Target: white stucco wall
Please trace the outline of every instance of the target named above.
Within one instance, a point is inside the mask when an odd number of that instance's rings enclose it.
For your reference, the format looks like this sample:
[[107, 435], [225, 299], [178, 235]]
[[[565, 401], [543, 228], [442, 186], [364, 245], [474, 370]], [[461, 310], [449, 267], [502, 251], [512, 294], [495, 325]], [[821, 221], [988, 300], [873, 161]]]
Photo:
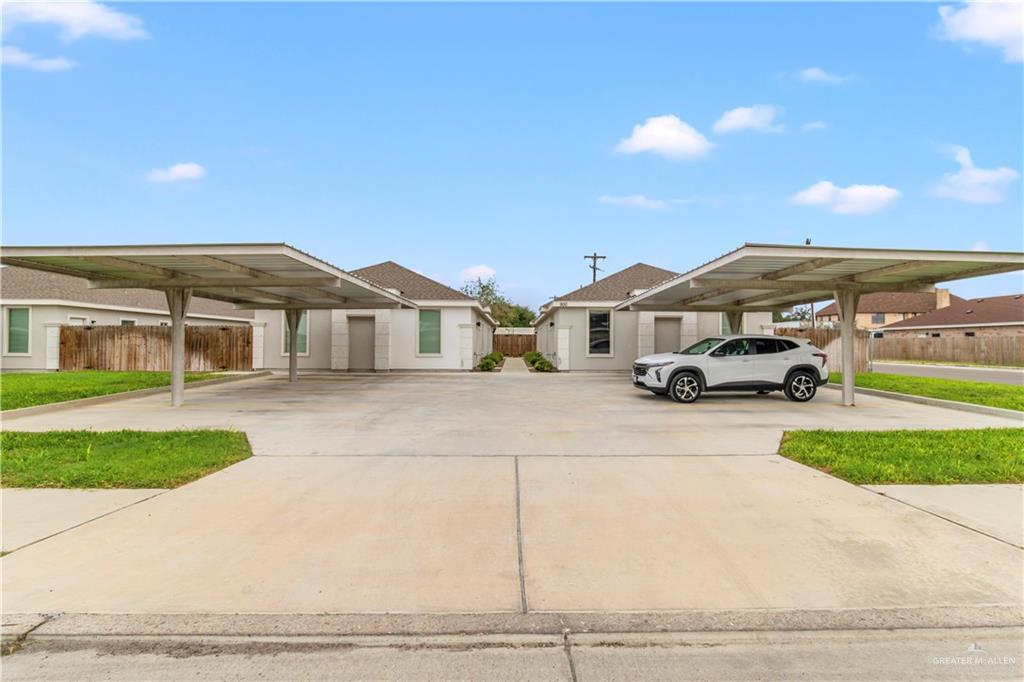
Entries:
[[[47, 370], [46, 355], [47, 334], [46, 329], [47, 325], [70, 324], [70, 317], [85, 317], [89, 325], [120, 325], [122, 319], [134, 319], [136, 325], [158, 325], [162, 322], [170, 323], [170, 318], [167, 314], [124, 311], [56, 305], [30, 305], [30, 355], [9, 355], [5, 353], [0, 358], [0, 369], [9, 370]], [[189, 316], [185, 319], [188, 325], [214, 325], [218, 326], [239, 325], [250, 325], [249, 321], [235, 321]], [[9, 305], [5, 303], [1, 306], [4, 312], [0, 316], [0, 340], [4, 345], [0, 347], [6, 349], [7, 307], [27, 307], [21, 304]]]

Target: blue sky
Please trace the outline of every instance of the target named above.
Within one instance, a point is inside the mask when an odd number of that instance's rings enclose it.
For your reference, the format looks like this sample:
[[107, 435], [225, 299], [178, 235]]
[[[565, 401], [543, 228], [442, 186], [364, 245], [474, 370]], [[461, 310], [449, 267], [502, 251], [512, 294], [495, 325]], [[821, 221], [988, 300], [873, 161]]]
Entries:
[[[390, 259], [456, 286], [466, 270], [493, 272], [510, 297], [533, 306], [590, 280], [584, 254], [599, 251], [608, 272], [642, 261], [682, 272], [748, 241], [853, 246], [1022, 250], [1022, 95], [1019, 7], [911, 4], [407, 5], [146, 3], [34, 7], [8, 3], [4, 9], [3, 130], [3, 243], [11, 244], [285, 241], [350, 270]], [[1022, 291], [1020, 274], [955, 283], [952, 289], [965, 297]]]

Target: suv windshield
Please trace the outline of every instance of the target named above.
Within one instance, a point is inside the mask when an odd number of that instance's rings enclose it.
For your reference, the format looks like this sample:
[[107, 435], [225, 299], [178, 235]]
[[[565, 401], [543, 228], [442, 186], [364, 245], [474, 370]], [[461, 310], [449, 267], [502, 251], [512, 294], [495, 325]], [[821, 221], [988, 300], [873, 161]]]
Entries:
[[720, 338], [706, 338], [680, 351], [676, 352], [680, 354], [695, 355], [700, 355], [705, 353], [716, 346], [725, 339]]

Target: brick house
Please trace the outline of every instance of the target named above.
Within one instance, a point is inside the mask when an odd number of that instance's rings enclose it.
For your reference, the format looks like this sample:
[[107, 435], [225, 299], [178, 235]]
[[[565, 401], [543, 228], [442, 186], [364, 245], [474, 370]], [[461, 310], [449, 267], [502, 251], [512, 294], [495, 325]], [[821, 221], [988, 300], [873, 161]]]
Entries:
[[[874, 329], [902, 321], [949, 306], [952, 302], [960, 302], [965, 300], [952, 294], [946, 289], [936, 289], [935, 293], [872, 293], [862, 295], [857, 306], [856, 327], [862, 329]], [[839, 324], [839, 316], [836, 304], [832, 303], [816, 313], [816, 320], [822, 324]]]
[[990, 336], [1024, 335], [1024, 295], [1017, 294], [955, 301], [948, 306], [885, 326], [880, 331], [887, 337], [919, 337]]

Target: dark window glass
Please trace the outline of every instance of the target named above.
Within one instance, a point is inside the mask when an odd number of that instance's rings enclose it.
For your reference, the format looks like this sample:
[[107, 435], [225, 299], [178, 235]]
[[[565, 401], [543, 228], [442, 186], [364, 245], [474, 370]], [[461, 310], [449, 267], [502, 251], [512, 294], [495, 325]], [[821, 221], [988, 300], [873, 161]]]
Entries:
[[722, 338], [708, 338], [700, 341], [679, 352], [682, 354], [691, 355], [699, 355], [703, 354], [721, 342]]
[[588, 310], [589, 349], [588, 352], [593, 355], [605, 355], [611, 353], [610, 335], [611, 315], [611, 310]]
[[968, 337], [973, 337], [976, 335], [975, 332], [965, 332], [965, 336]]
[[753, 345], [750, 339], [734, 339], [724, 344], [714, 351], [713, 356], [740, 356], [753, 354]]
[[885, 324], [885, 313], [872, 313], [872, 323], [877, 324]]
[[757, 354], [761, 355], [777, 353], [781, 350], [777, 341], [773, 339], [754, 339], [754, 346]]

